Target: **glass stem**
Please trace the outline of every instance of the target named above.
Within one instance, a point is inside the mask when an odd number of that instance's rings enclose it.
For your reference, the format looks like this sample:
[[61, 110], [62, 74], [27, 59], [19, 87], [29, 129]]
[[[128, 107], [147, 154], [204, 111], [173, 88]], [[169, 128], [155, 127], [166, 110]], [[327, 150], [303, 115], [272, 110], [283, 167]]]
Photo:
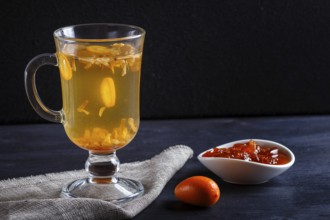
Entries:
[[111, 183], [109, 182], [115, 183], [117, 182], [116, 173], [118, 172], [120, 163], [118, 157], [117, 157], [115, 152], [114, 152], [110, 154], [97, 154], [90, 152], [89, 151], [89, 156], [85, 164], [85, 168], [86, 170], [89, 174], [89, 180], [92, 182], [100, 183], [98, 182]]

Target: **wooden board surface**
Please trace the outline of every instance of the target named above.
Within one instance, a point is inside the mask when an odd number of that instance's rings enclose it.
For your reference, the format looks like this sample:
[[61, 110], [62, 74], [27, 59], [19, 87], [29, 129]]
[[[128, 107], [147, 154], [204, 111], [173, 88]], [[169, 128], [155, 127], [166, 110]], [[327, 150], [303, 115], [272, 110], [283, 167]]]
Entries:
[[[170, 146], [178, 144], [184, 144], [190, 146], [196, 154], [186, 164], [168, 183], [159, 197], [147, 208], [138, 215], [136, 219], [156, 218], [161, 219], [330, 219], [330, 158], [330, 116], [300, 116], [298, 117], [289, 117], [200, 119], [172, 120], [142, 121], [139, 133], [130, 145], [118, 151], [118, 156], [122, 163], [148, 159]], [[51, 124], [36, 124], [34, 125], [22, 125], [0, 126], [0, 180], [4, 179], [77, 169], [82, 169], [87, 156], [87, 152], [76, 147], [68, 140], [61, 125]], [[231, 141], [246, 138], [254, 138], [267, 139], [282, 143], [291, 149], [296, 157], [296, 162], [293, 167], [283, 174], [264, 184], [245, 186], [226, 183], [202, 166], [195, 157], [206, 149]], [[176, 200], [173, 194], [174, 187], [182, 180], [193, 175], [204, 175], [212, 178], [219, 184], [221, 191], [220, 201], [213, 208], [198, 208], [182, 204]]]

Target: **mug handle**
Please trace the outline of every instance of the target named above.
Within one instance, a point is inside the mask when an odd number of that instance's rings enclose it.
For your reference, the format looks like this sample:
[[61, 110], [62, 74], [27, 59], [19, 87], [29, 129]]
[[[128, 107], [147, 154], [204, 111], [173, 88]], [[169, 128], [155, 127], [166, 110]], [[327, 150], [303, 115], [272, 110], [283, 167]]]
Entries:
[[63, 121], [63, 112], [61, 111], [57, 111], [47, 108], [40, 98], [36, 86], [35, 76], [37, 71], [41, 66], [48, 65], [58, 66], [58, 63], [56, 54], [53, 54], [47, 53], [45, 54], [41, 54], [33, 58], [27, 65], [25, 71], [25, 79], [24, 77], [25, 84], [25, 88], [27, 96], [32, 106], [37, 113], [43, 118], [52, 122], [62, 123]]

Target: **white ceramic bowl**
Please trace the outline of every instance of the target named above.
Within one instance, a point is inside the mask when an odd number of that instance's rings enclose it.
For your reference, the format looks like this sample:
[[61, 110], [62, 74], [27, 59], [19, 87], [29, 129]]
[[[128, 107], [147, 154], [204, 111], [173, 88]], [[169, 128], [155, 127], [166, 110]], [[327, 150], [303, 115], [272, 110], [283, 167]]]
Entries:
[[203, 152], [198, 155], [198, 159], [203, 165], [209, 169], [218, 176], [227, 182], [238, 184], [258, 184], [266, 182], [271, 179], [283, 173], [293, 165], [295, 161], [295, 157], [293, 153], [286, 147], [281, 144], [272, 141], [257, 139], [246, 139], [244, 140], [234, 141], [229, 143], [218, 146], [217, 148], [228, 148], [232, 146], [237, 143], [245, 143], [251, 140], [255, 141], [259, 146], [277, 147], [285, 153], [290, 157], [290, 161], [286, 164], [280, 165], [271, 165], [248, 161], [237, 159], [214, 157], [201, 157], [205, 152], [211, 150], [212, 148], [207, 150]]

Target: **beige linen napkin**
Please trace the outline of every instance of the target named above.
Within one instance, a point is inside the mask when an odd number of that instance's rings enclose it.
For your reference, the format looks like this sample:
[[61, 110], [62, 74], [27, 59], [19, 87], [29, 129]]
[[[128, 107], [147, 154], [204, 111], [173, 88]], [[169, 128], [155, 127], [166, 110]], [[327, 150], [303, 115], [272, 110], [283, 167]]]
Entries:
[[134, 179], [141, 181], [145, 190], [144, 194], [140, 197], [129, 202], [116, 205], [105, 201], [94, 199], [84, 199], [86, 198], [76, 199], [60, 198], [60, 192], [63, 185], [76, 179], [83, 178], [88, 174], [83, 170], [49, 174], [9, 180], [0, 181], [0, 219], [125, 219], [134, 217], [151, 203], [161, 192], [165, 185], [170, 179], [186, 162], [193, 154], [192, 148], [182, 145], [177, 145], [168, 148], [159, 154], [150, 159], [145, 161], [121, 164], [118, 176]]

